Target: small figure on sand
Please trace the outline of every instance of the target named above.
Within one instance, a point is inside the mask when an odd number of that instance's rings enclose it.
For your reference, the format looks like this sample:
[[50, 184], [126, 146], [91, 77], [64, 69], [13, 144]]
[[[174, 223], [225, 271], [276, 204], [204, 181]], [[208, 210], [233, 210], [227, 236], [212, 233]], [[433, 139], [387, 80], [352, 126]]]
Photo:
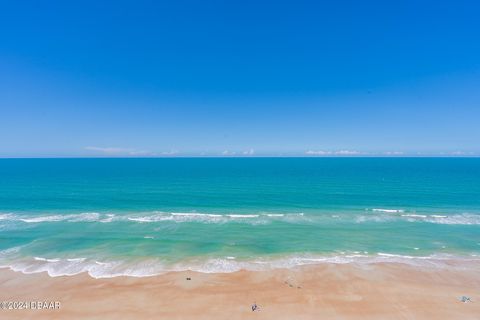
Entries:
[[460, 301], [465, 303], [470, 302], [471, 302], [471, 298], [467, 296], [462, 296], [460, 299]]
[[251, 306], [252, 312], [257, 311], [259, 311], [259, 309], [256, 303], [255, 303]]

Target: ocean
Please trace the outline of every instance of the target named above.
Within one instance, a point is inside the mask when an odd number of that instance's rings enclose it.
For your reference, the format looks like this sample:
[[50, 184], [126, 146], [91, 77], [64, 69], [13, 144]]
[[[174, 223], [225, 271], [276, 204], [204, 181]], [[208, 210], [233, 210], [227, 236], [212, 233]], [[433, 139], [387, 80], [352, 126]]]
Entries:
[[230, 272], [242, 269], [261, 270], [319, 263], [370, 263], [394, 261], [439, 267], [452, 261], [480, 259], [480, 158], [150, 158], [105, 159], [0, 159], [0, 266], [25, 273], [46, 272], [51, 276], [70, 275], [87, 272], [93, 277], [132, 276], [147, 276], [170, 271], [191, 270], [205, 272]]

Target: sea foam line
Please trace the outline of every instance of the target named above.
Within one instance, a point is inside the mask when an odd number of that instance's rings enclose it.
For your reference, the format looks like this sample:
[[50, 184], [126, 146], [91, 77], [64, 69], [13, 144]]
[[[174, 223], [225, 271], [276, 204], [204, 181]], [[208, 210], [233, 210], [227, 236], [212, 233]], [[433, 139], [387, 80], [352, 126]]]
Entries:
[[385, 209], [379, 208], [375, 208], [373, 209], [372, 210], [372, 211], [377, 212], [394, 213], [401, 213], [405, 211], [406, 210], [400, 209]]
[[220, 214], [188, 212], [163, 212], [153, 211], [155, 212], [143, 213], [117, 214], [107, 213], [109, 214], [102, 214], [94, 212], [90, 213], [71, 214], [37, 215], [15, 214], [0, 214], [0, 221], [21, 222], [31, 224], [61, 222], [100, 222], [102, 223], [123, 222], [150, 223], [168, 221], [181, 223], [182, 222], [224, 223], [230, 222], [265, 223], [278, 220], [293, 223], [298, 221], [305, 220], [303, 213], [299, 213], [277, 214], [273, 213], [251, 214]]
[[95, 278], [108, 278], [121, 276], [142, 277], [152, 276], [175, 271], [193, 271], [205, 273], [229, 273], [242, 270], [257, 271], [266, 271], [276, 269], [287, 269], [307, 265], [330, 264], [350, 264], [365, 265], [383, 263], [397, 263], [429, 268], [454, 268], [465, 269], [470, 268], [479, 269], [480, 259], [474, 255], [463, 257], [448, 255], [412, 256], [378, 252], [373, 255], [350, 253], [323, 256], [303, 254], [280, 257], [259, 257], [248, 260], [239, 260], [234, 257], [212, 258], [199, 259], [171, 264], [164, 264], [158, 259], [148, 259], [140, 261], [99, 261], [94, 259], [80, 258], [70, 258], [66, 259], [38, 257], [30, 258], [24, 257], [8, 262], [0, 258], [0, 268], [8, 268], [14, 271], [28, 274], [46, 272], [50, 277], [65, 276], [70, 276], [82, 273], [86, 273]]
[[413, 222], [417, 223], [419, 222], [437, 224], [464, 225], [480, 225], [480, 214], [473, 214], [465, 213], [461, 214], [445, 215], [441, 215], [435, 214], [431, 215], [423, 214], [395, 214], [387, 213], [389, 214], [369, 215], [361, 215], [356, 217], [355, 220], [357, 223], [372, 222], [393, 222], [398, 221]]
[[245, 223], [254, 225], [271, 223], [275, 221], [294, 224], [299, 223], [308, 223], [321, 225], [333, 222], [338, 223], [365, 223], [372, 222], [385, 223], [398, 221], [431, 223], [435, 224], [480, 225], [480, 214], [463, 213], [459, 214], [429, 214], [405, 213], [400, 209], [372, 209], [372, 211], [377, 210], [375, 214], [366, 214], [350, 213], [333, 215], [329, 214], [279, 213], [269, 213], [239, 214], [235, 213], [221, 214], [189, 212], [161, 212], [157, 211], [142, 213], [132, 213], [122, 214], [87, 212], [76, 214], [55, 214], [39, 215], [4, 213], [0, 214], [0, 227], [11, 227], [7, 223], [15, 222], [31, 224], [67, 222], [72, 223], [106, 223], [119, 222], [142, 223], [159, 223], [163, 222], [186, 223], [190, 222], [205, 223]]

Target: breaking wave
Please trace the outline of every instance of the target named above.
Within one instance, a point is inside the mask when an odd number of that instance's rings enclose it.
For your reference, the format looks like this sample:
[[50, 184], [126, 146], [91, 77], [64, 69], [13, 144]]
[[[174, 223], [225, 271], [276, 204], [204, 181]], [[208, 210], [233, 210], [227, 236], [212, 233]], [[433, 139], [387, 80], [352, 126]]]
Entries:
[[373, 209], [372, 210], [372, 211], [377, 212], [394, 213], [401, 213], [405, 211], [402, 209], [387, 209], [375, 208]]
[[480, 259], [474, 255], [467, 257], [462, 257], [447, 255], [414, 256], [380, 253], [370, 255], [357, 253], [346, 253], [338, 255], [323, 256], [306, 254], [280, 257], [253, 258], [249, 260], [239, 260], [234, 257], [211, 258], [199, 259], [167, 264], [157, 259], [150, 259], [130, 261], [122, 261], [118, 260], [102, 261], [85, 258], [70, 258], [66, 259], [38, 257], [30, 258], [25, 257], [6, 262], [0, 251], [0, 268], [6, 268], [27, 274], [46, 272], [50, 277], [65, 276], [72, 276], [77, 274], [86, 273], [94, 278], [109, 278], [122, 276], [139, 277], [145, 277], [157, 275], [169, 272], [192, 271], [204, 273], [229, 273], [242, 270], [257, 271], [265, 271], [275, 269], [287, 269], [307, 265], [330, 264], [346, 264], [367, 265], [381, 263], [401, 263], [426, 268], [457, 268], [462, 269], [479, 267]]
[[8, 223], [22, 223], [31, 224], [65, 222], [104, 223], [119, 222], [142, 223], [156, 223], [165, 222], [184, 223], [189, 222], [222, 224], [227, 223], [267, 224], [272, 222], [299, 223], [310, 223], [320, 225], [330, 223], [364, 223], [373, 222], [384, 223], [400, 221], [409, 222], [420, 222], [438, 224], [463, 225], [480, 225], [480, 214], [465, 213], [459, 214], [421, 214], [398, 209], [371, 209], [372, 213], [368, 214], [364, 213], [330, 214], [280, 213], [229, 214], [220, 214], [189, 212], [164, 212], [158, 211], [139, 213], [120, 214], [89, 212], [74, 214], [54, 214], [40, 215], [4, 213], [0, 215], [0, 227]]
[[234, 222], [254, 224], [263, 224], [275, 221], [282, 221], [292, 223], [306, 221], [310, 220], [302, 213], [275, 214], [271, 213], [245, 214], [216, 214], [188, 212], [184, 213], [180, 212], [166, 212], [155, 211], [144, 213], [116, 214], [109, 213], [107, 214], [95, 213], [97, 212], [74, 214], [36, 215], [14, 214], [10, 213], [6, 214], [0, 214], [0, 222], [5, 221], [13, 222], [34, 223], [65, 222], [98, 222], [102, 223], [119, 222], [153, 223], [158, 222], [168, 221], [180, 223], [185, 222], [216, 223], [223, 223]]
[[374, 212], [380, 212], [384, 214], [366, 215], [361, 215], [356, 217], [356, 222], [391, 222], [396, 221], [417, 222], [421, 222], [437, 224], [466, 225], [480, 225], [480, 214], [465, 213], [457, 214], [421, 214], [414, 212], [409, 214], [406, 210], [400, 209], [370, 209]]

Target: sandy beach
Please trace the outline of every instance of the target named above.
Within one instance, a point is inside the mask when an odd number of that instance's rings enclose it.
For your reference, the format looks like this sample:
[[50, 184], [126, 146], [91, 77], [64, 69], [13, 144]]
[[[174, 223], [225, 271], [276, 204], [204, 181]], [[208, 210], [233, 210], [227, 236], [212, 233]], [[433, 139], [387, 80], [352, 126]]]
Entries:
[[[457, 268], [447, 269], [422, 268], [401, 264], [386, 264], [356, 265], [327, 264], [261, 272], [241, 271], [233, 273], [215, 274], [188, 272], [175, 272], [157, 276], [140, 278], [126, 277], [95, 279], [85, 274], [73, 276], [51, 277], [46, 274], [23, 274], [4, 269], [0, 270], [0, 289], [2, 301], [48, 302], [52, 309], [32, 310], [1, 310], [0, 318], [5, 319], [228, 319], [473, 319], [480, 319], [480, 278], [474, 267], [463, 270]], [[464, 303], [458, 299], [463, 295], [471, 297], [472, 302]], [[260, 308], [253, 313], [250, 306], [255, 302]]]

